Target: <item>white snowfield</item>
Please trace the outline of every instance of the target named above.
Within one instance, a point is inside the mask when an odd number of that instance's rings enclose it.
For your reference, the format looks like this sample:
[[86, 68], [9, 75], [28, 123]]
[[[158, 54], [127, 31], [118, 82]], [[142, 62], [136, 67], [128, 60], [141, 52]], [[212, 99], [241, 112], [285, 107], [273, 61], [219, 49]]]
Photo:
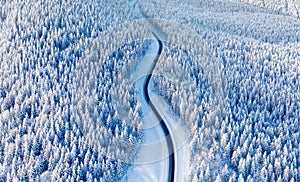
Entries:
[[162, 117], [170, 131], [170, 136], [172, 140], [174, 146], [175, 164], [175, 172], [174, 181], [176, 182], [180, 182], [187, 181], [187, 178], [190, 173], [190, 160], [191, 162], [190, 153], [190, 147], [191, 137], [189, 131], [185, 125], [182, 124], [185, 122], [180, 120], [182, 119], [174, 115], [172, 111], [170, 106], [168, 105], [164, 99], [150, 92], [150, 97], [153, 104], [158, 111], [158, 112]]
[[153, 40], [149, 47], [146, 51], [145, 57], [142, 57], [136, 71], [133, 74], [135, 78], [134, 85], [136, 90], [138, 90], [137, 97], [138, 101], [141, 105], [141, 108], [143, 112], [143, 135], [144, 139], [142, 143], [137, 157], [133, 163], [133, 165], [127, 172], [122, 181], [139, 181], [143, 182], [152, 181], [168, 181], [169, 162], [168, 157], [169, 155], [164, 133], [160, 125], [158, 120], [152, 111], [144, 97], [143, 93], [146, 75], [148, 75], [151, 67], [152, 66], [158, 50], [158, 44], [154, 37], [151, 39]]
[[278, 13], [283, 13], [281, 14], [296, 16], [294, 17], [300, 18], [300, 1], [298, 0], [231, 0], [234, 2], [242, 2], [251, 4], [262, 7], [270, 9]]
[[167, 147], [168, 146], [165, 138], [170, 137], [173, 143], [175, 158], [175, 172], [174, 181], [178, 182], [185, 181], [187, 176], [189, 175], [190, 159], [189, 144], [191, 139], [186, 126], [182, 125], [184, 122], [179, 118], [175, 116], [166, 102], [161, 98], [152, 93], [151, 88], [153, 87], [150, 80], [149, 90], [149, 94], [151, 101], [164, 121], [170, 133], [170, 136], [165, 136], [165, 135], [159, 123], [160, 122], [156, 117], [147, 103], [142, 92], [145, 82], [145, 76], [149, 73], [149, 69], [152, 65], [158, 49], [158, 43], [153, 36], [153, 41], [150, 45], [145, 55], [140, 62], [134, 74], [135, 80], [134, 84], [137, 91], [139, 91], [137, 96], [139, 103], [140, 101], [143, 114], [143, 123], [144, 139], [136, 159], [131, 167], [123, 179], [123, 181], [147, 181], [151, 180], [158, 181], [168, 181], [169, 165], [168, 156], [169, 158], [170, 153]]
[[[162, 130], [159, 124], [159, 121], [149, 107], [142, 93], [143, 87], [146, 81], [145, 77], [154, 63], [154, 60], [158, 50], [158, 43], [151, 43], [146, 53], [145, 57], [141, 60], [141, 64], [137, 68], [137, 70], [134, 75], [134, 78], [136, 78], [135, 87], [139, 90], [138, 99], [141, 103], [144, 116], [143, 128], [145, 132], [144, 135], [145, 140], [142, 144], [137, 158], [132, 169], [129, 170], [128, 181], [134, 180], [136, 176], [139, 181], [149, 181], [149, 173], [153, 175], [152, 178], [157, 179], [154, 181], [168, 181], [169, 172], [168, 159], [169, 155], [174, 154], [175, 158], [174, 160], [175, 166], [174, 173], [175, 175], [173, 180], [177, 182], [186, 181], [189, 171], [190, 161], [189, 148], [190, 136], [186, 127], [180, 119], [173, 114], [171, 114], [171, 110], [163, 99], [156, 96], [149, 89], [149, 96], [151, 101], [164, 121], [170, 133], [168, 136], [159, 136], [160, 141], [155, 141], [157, 133], [161, 133]], [[163, 32], [161, 32], [160, 27], [155, 26], [146, 16], [145, 19], [150, 25], [152, 32], [157, 35], [160, 40], [166, 41], [166, 38]], [[167, 138], [169, 137], [173, 145], [173, 151], [168, 151]], [[138, 4], [134, 4], [137, 11], [143, 14]], [[151, 80], [148, 87], [152, 88]], [[139, 175], [135, 174], [140, 171]], [[157, 171], [156, 175], [153, 171]], [[141, 170], [142, 167], [145, 170]]]
[[[193, 38], [186, 36], [186, 48], [171, 41], [165, 45], [161, 58], [156, 70], [157, 76], [151, 82], [152, 100], [170, 130], [175, 150], [175, 181], [250, 181], [300, 181], [300, 0], [128, 0], [68, 0], [0, 0], [0, 181], [119, 181], [167, 181], [169, 172], [168, 151], [164, 134], [141, 93], [134, 93], [129, 80], [134, 79], [136, 89], [143, 90], [143, 78], [157, 53], [158, 45], [154, 38], [145, 55], [136, 68], [135, 61], [146, 33], [160, 31], [144, 23], [144, 19], [132, 6], [139, 8], [150, 18], [172, 21], [196, 32], [198, 38], [209, 46], [203, 47], [193, 43]], [[215, 79], [202, 69], [207, 68], [198, 52], [208, 47], [211, 52], [209, 61], [216, 64], [208, 72], [218, 72], [220, 76]], [[172, 33], [176, 36], [190, 33], [176, 30], [171, 27], [161, 27], [166, 34]], [[140, 129], [144, 130], [143, 142], [138, 150], [140, 139]], [[140, 106], [144, 114], [142, 123], [138, 115]], [[218, 95], [219, 105], [213, 99], [216, 92], [223, 93]], [[189, 127], [187, 133], [181, 121]], [[169, 73], [168, 78], [158, 77]], [[129, 169], [127, 164], [134, 164]], [[191, 140], [186, 141], [189, 137], [191, 132]]]
[[[133, 60], [140, 48], [141, 32], [137, 27], [132, 28], [123, 24], [139, 17], [127, 6], [127, 0], [114, 1], [68, 0], [64, 1], [56, 0], [47, 1], [39, 0], [20, 1], [16, 0], [4, 1], [0, 0], [0, 181], [116, 181], [124, 175], [137, 150], [137, 145], [140, 139], [138, 130], [140, 118], [135, 116], [138, 110], [134, 93], [129, 94], [131, 86], [126, 83], [124, 78], [130, 77]], [[123, 113], [118, 112], [119, 107]]]
[[[212, 50], [213, 54], [210, 61], [219, 64], [221, 79], [216, 79], [223, 93], [220, 104], [222, 111], [217, 118], [212, 120], [211, 116], [215, 115], [214, 105], [210, 101], [214, 90], [202, 69], [201, 60], [192, 52], [197, 48], [185, 50], [175, 44], [167, 46], [163, 59], [168, 60], [160, 63], [157, 67], [157, 74], [162, 75], [166, 72], [176, 75], [177, 70], [185, 70], [186, 74], [175, 79], [175, 75], [170, 80], [159, 77], [155, 79], [158, 93], [166, 98], [173, 108], [188, 123], [193, 138], [191, 144], [191, 169], [188, 181], [300, 181], [299, 169], [300, 109], [300, 92], [299, 88], [300, 72], [300, 19], [290, 13], [282, 13], [271, 7], [263, 6], [255, 6], [251, 3], [256, 1], [246, 1], [250, 3], [235, 2], [226, 0], [192, 0], [188, 2], [177, 0], [172, 1], [164, 0], [150, 0], [148, 1], [140, 1], [140, 7], [149, 17], [176, 22], [195, 30], [198, 34], [209, 46]], [[265, 1], [269, 6], [281, 1]], [[293, 1], [285, 1], [285, 5], [289, 6]], [[191, 84], [183, 86], [189, 79]], [[297, 5], [300, 1], [294, 1]]]

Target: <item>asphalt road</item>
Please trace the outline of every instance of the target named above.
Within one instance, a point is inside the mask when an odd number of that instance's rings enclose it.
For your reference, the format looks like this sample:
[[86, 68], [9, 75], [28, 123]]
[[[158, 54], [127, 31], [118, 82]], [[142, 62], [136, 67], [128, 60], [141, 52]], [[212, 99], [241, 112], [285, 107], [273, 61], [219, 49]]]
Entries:
[[163, 130], [166, 137], [169, 153], [169, 174], [168, 181], [174, 181], [175, 162], [174, 149], [172, 138], [170, 136], [170, 132], [165, 122], [162, 118], [158, 112], [156, 108], [151, 101], [148, 90], [149, 88], [149, 83], [153, 74], [153, 72], [155, 68], [162, 51], [163, 46], [162, 42], [157, 35], [153, 32], [152, 32], [159, 44], [159, 48], [155, 59], [150, 72], [146, 77], [146, 80], [144, 86], [143, 92], [147, 102], [157, 118], [160, 122], [160, 124]]

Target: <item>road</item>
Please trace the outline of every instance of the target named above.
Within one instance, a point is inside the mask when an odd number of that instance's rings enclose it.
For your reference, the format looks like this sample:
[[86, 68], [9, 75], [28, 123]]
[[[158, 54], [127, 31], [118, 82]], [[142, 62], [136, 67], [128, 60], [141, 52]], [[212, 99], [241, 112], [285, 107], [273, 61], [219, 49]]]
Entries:
[[155, 59], [153, 62], [152, 68], [150, 70], [150, 75], [149, 73], [146, 77], [146, 80], [143, 91], [147, 102], [150, 107], [154, 113], [160, 123], [160, 125], [162, 128], [166, 137], [167, 144], [169, 153], [169, 174], [168, 181], [174, 181], [175, 161], [174, 152], [174, 148], [172, 138], [170, 134], [171, 133], [165, 122], [162, 118], [162, 116], [161, 116], [151, 100], [149, 94], [149, 83], [153, 74], [153, 72], [155, 68], [161, 54], [163, 46], [162, 42], [157, 35], [153, 32], [152, 32], [158, 42], [159, 46], [159, 48]]
[[188, 141], [189, 137], [186, 133], [185, 126], [180, 125], [180, 118], [176, 117], [169, 113], [169, 108], [163, 99], [159, 99], [151, 92], [152, 84], [151, 79], [158, 61], [161, 55], [166, 37], [164, 33], [160, 31], [160, 29], [154, 25], [153, 20], [149, 19], [141, 10], [138, 6], [138, 3], [132, 3], [136, 10], [140, 12], [143, 17], [150, 25], [154, 40], [152, 37], [152, 42], [156, 42], [154, 47], [152, 43], [149, 47], [144, 58], [143, 57], [140, 64], [134, 74], [136, 80], [134, 84], [136, 89], [139, 91], [137, 95], [138, 100], [141, 104], [144, 115], [143, 122], [144, 134], [145, 140], [142, 144], [137, 158], [124, 181], [132, 181], [136, 180], [143, 181], [162, 181], [175, 182], [184, 181], [185, 178], [189, 171], [189, 167], [190, 157]]
[[158, 51], [151, 67], [150, 68], [149, 74], [146, 75], [146, 80], [145, 82], [143, 91], [146, 101], [152, 110], [159, 122], [161, 127], [162, 128], [166, 138], [166, 140], [168, 151], [169, 157], [169, 166], [168, 181], [170, 182], [174, 181], [175, 165], [174, 147], [171, 135], [170, 136], [171, 131], [170, 130], [167, 126], [161, 115], [159, 113], [157, 109], [154, 105], [150, 98], [149, 93], [149, 84], [153, 74], [153, 72], [161, 55], [163, 47], [163, 45], [162, 41], [160, 37], [163, 33], [159, 33], [159, 30], [152, 23], [149, 19], [138, 6], [137, 2], [136, 4], [135, 2], [135, 7], [141, 14], [149, 23], [153, 29], [152, 33], [157, 41], [159, 46]]

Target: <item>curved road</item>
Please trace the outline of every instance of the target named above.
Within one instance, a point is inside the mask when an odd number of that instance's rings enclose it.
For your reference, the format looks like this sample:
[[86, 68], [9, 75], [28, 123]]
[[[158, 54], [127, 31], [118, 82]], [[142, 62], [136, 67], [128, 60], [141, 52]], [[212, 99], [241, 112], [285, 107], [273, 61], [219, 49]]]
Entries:
[[154, 114], [158, 120], [161, 127], [166, 138], [166, 140], [168, 151], [169, 156], [168, 157], [169, 162], [168, 177], [168, 182], [174, 182], [175, 180], [175, 162], [174, 145], [171, 134], [170, 133], [171, 130], [162, 118], [157, 109], [154, 105], [149, 95], [149, 84], [153, 74], [153, 72], [156, 66], [163, 49], [163, 44], [161, 39], [164, 39], [163, 34], [151, 21], [144, 13], [140, 8], [138, 4], [138, 0], [133, 3], [133, 6], [143, 17], [151, 26], [152, 30], [152, 33], [157, 41], [159, 46], [158, 49], [156, 56], [149, 70], [149, 72], [146, 76], [145, 81], [143, 87], [143, 95], [147, 103], [150, 107]]
[[148, 90], [149, 88], [149, 83], [151, 79], [152, 75], [157, 63], [162, 51], [163, 46], [162, 42], [154, 32], [152, 32], [159, 44], [159, 47], [158, 52], [155, 59], [150, 71], [150, 75], [149, 73], [146, 77], [146, 80], [144, 86], [143, 92], [147, 102], [150, 107], [159, 121], [162, 128], [166, 137], [168, 148], [169, 154], [169, 170], [168, 181], [174, 181], [175, 162], [174, 149], [173, 143], [171, 138], [170, 135], [170, 131], [162, 118], [158, 112], [156, 108], [151, 101]]

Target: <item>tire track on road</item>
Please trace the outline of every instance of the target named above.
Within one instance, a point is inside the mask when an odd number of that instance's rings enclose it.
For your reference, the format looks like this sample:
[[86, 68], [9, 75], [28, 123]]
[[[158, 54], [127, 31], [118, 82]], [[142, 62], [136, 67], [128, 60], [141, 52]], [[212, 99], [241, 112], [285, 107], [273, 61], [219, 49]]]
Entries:
[[165, 122], [152, 102], [150, 98], [148, 90], [149, 90], [149, 83], [152, 77], [153, 73], [154, 70], [160, 57], [162, 52], [163, 46], [162, 40], [159, 37], [154, 31], [158, 31], [158, 28], [154, 26], [152, 22], [140, 8], [137, 2], [133, 6], [138, 9], [138, 10], [146, 21], [150, 24], [153, 29], [152, 33], [158, 42], [159, 46], [159, 48], [149, 73], [146, 77], [146, 79], [143, 90], [146, 101], [154, 113], [160, 123], [161, 126], [166, 137], [166, 141], [168, 146], [169, 158], [169, 169], [168, 180], [169, 182], [173, 182], [175, 178], [175, 163], [174, 146], [170, 132], [170, 130], [167, 126]]
[[149, 91], [148, 93], [149, 87], [149, 83], [152, 77], [154, 69], [155, 69], [157, 63], [162, 52], [163, 45], [162, 42], [154, 32], [152, 32], [159, 44], [159, 49], [157, 54], [150, 72], [151, 73], [146, 76], [147, 77], [145, 83], [143, 91], [144, 91], [144, 95], [146, 99], [147, 102], [157, 118], [160, 122], [160, 124], [165, 134], [169, 152], [169, 174], [168, 181], [174, 181], [175, 171], [175, 162], [174, 149], [173, 142], [171, 137], [170, 132], [165, 122], [162, 118], [158, 112], [158, 111], [154, 105], [153, 104], [149, 96]]

